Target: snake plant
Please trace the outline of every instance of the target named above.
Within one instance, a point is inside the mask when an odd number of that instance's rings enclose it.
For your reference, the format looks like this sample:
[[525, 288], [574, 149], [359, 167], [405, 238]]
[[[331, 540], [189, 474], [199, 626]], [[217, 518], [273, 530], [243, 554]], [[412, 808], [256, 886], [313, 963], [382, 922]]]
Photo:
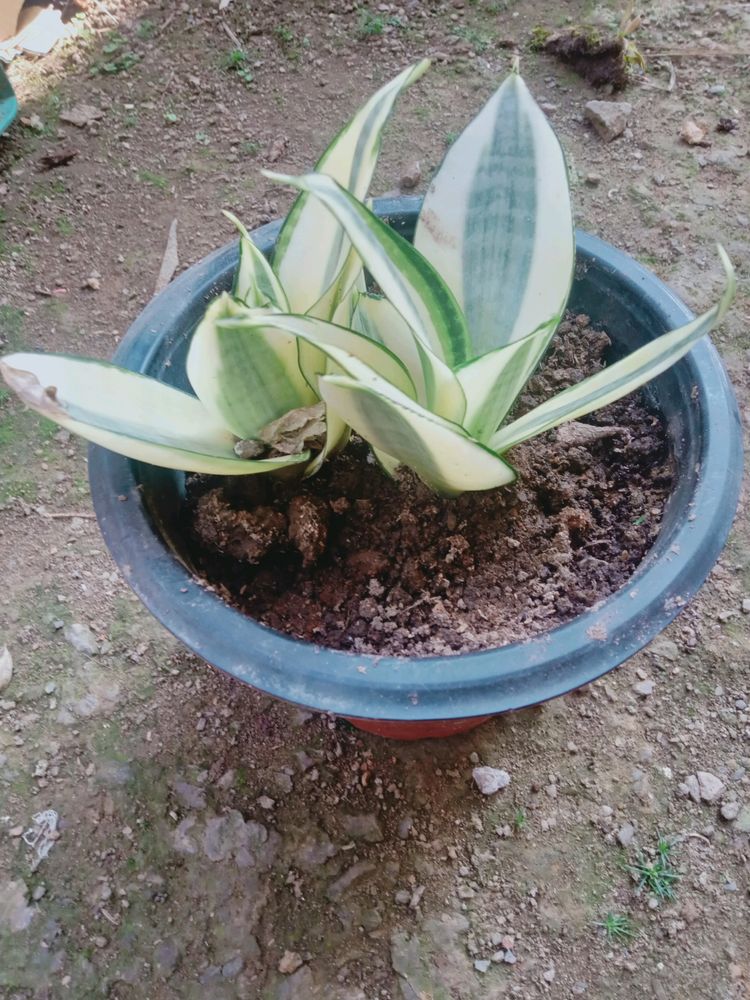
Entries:
[[566, 165], [561, 144], [515, 68], [448, 151], [424, 198], [412, 245], [374, 215], [366, 202], [385, 124], [399, 94], [427, 70], [426, 60], [407, 69], [376, 93], [330, 144], [312, 173], [297, 177], [265, 172], [270, 180], [296, 188], [298, 195], [283, 225], [270, 263], [239, 222], [240, 258], [232, 290], [211, 303], [191, 340], [185, 371], [195, 395], [110, 364], [57, 354], [16, 353], [0, 360], [3, 377], [28, 405], [75, 433], [134, 459], [187, 471], [224, 475], [275, 473], [293, 465], [301, 475], [313, 475], [328, 456], [345, 446], [352, 429], [369, 443], [383, 468], [391, 474], [403, 463], [437, 492], [447, 496], [505, 485], [516, 477], [507, 454], [515, 445], [605, 405], [639, 387], [675, 362], [722, 319], [734, 294], [734, 276], [727, 255], [719, 248], [727, 283], [718, 304], [686, 325], [667, 333], [508, 423], [506, 418], [548, 346], [563, 315], [573, 279], [575, 244]]

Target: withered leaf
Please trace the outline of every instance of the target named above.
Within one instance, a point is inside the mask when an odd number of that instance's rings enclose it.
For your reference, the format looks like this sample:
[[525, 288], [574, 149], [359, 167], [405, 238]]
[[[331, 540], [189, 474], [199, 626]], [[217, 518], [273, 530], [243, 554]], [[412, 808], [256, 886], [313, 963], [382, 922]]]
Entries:
[[267, 444], [271, 450], [272, 454], [283, 455], [299, 454], [306, 450], [321, 451], [324, 445], [326, 433], [325, 405], [322, 401], [312, 405], [292, 410], [263, 427], [258, 435], [259, 439]]

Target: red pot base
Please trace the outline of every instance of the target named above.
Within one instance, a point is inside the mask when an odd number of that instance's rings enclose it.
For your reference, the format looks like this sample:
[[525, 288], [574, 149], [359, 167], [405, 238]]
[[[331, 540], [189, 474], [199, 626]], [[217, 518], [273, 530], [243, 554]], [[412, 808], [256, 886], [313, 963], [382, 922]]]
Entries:
[[396, 740], [410, 741], [422, 739], [444, 738], [468, 732], [494, 717], [492, 715], [469, 718], [412, 722], [362, 719], [349, 717], [345, 717], [352, 725], [359, 729], [372, 734]]

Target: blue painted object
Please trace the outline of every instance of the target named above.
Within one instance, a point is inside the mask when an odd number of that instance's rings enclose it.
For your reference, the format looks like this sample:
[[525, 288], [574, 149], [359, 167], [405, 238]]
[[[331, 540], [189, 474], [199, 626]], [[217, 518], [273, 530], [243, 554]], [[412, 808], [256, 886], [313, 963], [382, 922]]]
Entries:
[[[201, 587], [190, 572], [179, 516], [184, 490], [184, 474], [134, 462], [92, 445], [89, 466], [92, 495], [103, 536], [129, 584], [153, 614], [195, 653], [238, 679], [289, 702], [364, 720], [397, 720], [411, 723], [487, 716], [541, 702], [593, 681], [643, 648], [672, 621], [702, 585], [722, 549], [734, 518], [742, 472], [741, 425], [734, 395], [717, 351], [705, 338], [688, 355], [649, 384], [645, 391], [665, 419], [676, 466], [676, 480], [657, 540], [625, 587], [573, 621], [523, 642], [461, 656], [405, 659], [356, 655], [303, 642], [264, 627]], [[606, 329], [618, 351], [628, 352], [693, 316], [666, 285], [628, 256], [592, 236], [578, 232], [576, 276], [569, 307]], [[238, 257], [237, 243], [220, 249], [189, 269], [146, 307], [123, 340], [114, 356], [117, 363], [186, 388], [184, 362], [190, 338], [208, 302], [230, 285]], [[417, 198], [375, 201], [375, 210], [407, 238], [412, 237], [420, 202]], [[265, 253], [272, 249], [280, 227], [277, 221], [256, 230], [252, 237]]]
[[18, 103], [12, 87], [1, 64], [0, 65], [0, 135], [8, 128], [15, 118], [18, 111]]

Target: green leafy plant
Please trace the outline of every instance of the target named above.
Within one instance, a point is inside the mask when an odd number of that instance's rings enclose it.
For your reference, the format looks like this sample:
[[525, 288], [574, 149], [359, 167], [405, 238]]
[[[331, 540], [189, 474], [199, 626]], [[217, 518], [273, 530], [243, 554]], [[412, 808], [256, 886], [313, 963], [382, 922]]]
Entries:
[[358, 35], [363, 38], [381, 36], [384, 32], [386, 22], [382, 15], [376, 14], [367, 9], [363, 9], [361, 12], [358, 30]]
[[138, 24], [136, 28], [137, 37], [143, 40], [151, 39], [155, 35], [157, 28], [156, 22], [148, 18], [143, 18]]
[[637, 851], [635, 864], [627, 866], [627, 869], [636, 880], [638, 884], [637, 888], [639, 892], [645, 891], [662, 900], [672, 900], [675, 896], [674, 888], [679, 878], [679, 873], [673, 869], [671, 857], [673, 844], [668, 838], [658, 837], [656, 849], [652, 851], [653, 859], [641, 851]]
[[109, 364], [61, 355], [11, 354], [0, 361], [2, 374], [28, 405], [80, 435], [131, 458], [186, 471], [233, 475], [288, 472], [311, 476], [327, 457], [344, 447], [353, 429], [366, 440], [388, 475], [407, 465], [432, 489], [445, 496], [506, 485], [517, 477], [507, 454], [519, 443], [616, 400], [665, 370], [723, 318], [735, 291], [729, 259], [720, 247], [727, 285], [717, 305], [689, 323], [660, 337], [515, 419], [507, 420], [514, 403], [542, 358], [563, 315], [572, 283], [575, 247], [566, 163], [556, 136], [517, 71], [517, 66], [448, 150], [423, 202], [412, 245], [375, 215], [365, 204], [385, 125], [398, 95], [426, 71], [427, 60], [407, 69], [376, 93], [327, 147], [313, 173], [298, 177], [265, 172], [266, 177], [299, 191], [268, 262], [239, 221], [240, 259], [232, 290], [213, 301], [191, 339], [185, 372], [195, 395]]
[[222, 58], [221, 63], [222, 68], [233, 73], [242, 81], [245, 86], [250, 86], [254, 80], [254, 75], [249, 66], [249, 56], [241, 49], [233, 49]]
[[517, 808], [513, 817], [513, 826], [516, 832], [520, 833], [527, 829], [528, 825], [528, 820], [526, 812], [523, 808]]
[[[294, 33], [290, 28], [283, 24], [279, 24], [274, 28], [273, 33], [276, 38], [283, 53], [291, 62], [298, 62], [300, 58], [300, 46]], [[309, 44], [308, 38], [304, 38], [301, 43], [303, 47], [307, 47]]]
[[493, 45], [494, 37], [492, 33], [484, 31], [468, 26], [461, 26], [455, 29], [454, 33], [456, 37], [470, 45], [475, 53], [482, 54], [488, 50]]
[[114, 75], [126, 71], [139, 62], [141, 58], [139, 54], [127, 48], [127, 39], [115, 31], [108, 35], [106, 42], [102, 48], [102, 58], [92, 64], [90, 71], [91, 75]]
[[601, 929], [605, 938], [610, 942], [615, 943], [625, 943], [636, 936], [636, 932], [630, 919], [627, 915], [608, 912], [602, 921], [597, 922], [596, 926]]

